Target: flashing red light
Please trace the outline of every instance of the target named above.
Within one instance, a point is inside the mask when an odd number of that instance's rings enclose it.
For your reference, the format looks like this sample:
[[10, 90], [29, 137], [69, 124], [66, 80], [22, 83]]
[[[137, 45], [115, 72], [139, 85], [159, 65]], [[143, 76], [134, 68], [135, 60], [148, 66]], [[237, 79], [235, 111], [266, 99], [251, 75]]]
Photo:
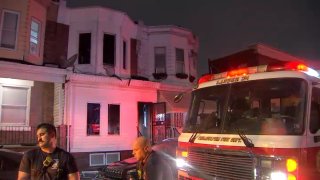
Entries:
[[198, 81], [198, 85], [199, 84], [210, 81], [213, 79], [214, 75], [210, 74], [206, 75], [205, 75], [201, 77]]
[[247, 75], [248, 73], [248, 68], [241, 68], [243, 69], [238, 69], [230, 71], [227, 72], [227, 77], [232, 77], [236, 76]]
[[249, 74], [253, 74], [259, 72], [265, 72], [280, 71], [287, 70], [300, 71], [304, 72], [310, 76], [319, 77], [319, 76], [318, 72], [310, 68], [304, 64], [299, 62], [288, 62], [286, 63], [274, 65], [265, 65], [257, 66], [254, 70], [253, 67], [237, 69], [218, 74], [219, 75], [208, 74], [203, 76], [198, 80], [198, 84], [199, 84], [210, 81], [215, 79], [226, 78], [234, 77], [239, 76], [244, 76]]
[[288, 62], [290, 63], [286, 63], [285, 66], [286, 69], [295, 70], [304, 71], [308, 71], [308, 67], [304, 64], [297, 62]]

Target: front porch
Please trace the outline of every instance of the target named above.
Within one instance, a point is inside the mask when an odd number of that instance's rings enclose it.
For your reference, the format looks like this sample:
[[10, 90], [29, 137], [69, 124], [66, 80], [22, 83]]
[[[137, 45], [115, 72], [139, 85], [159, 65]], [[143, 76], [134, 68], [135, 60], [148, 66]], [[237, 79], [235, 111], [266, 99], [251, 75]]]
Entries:
[[[34, 126], [0, 126], [0, 147], [11, 148], [9, 149], [20, 147], [33, 147], [37, 145], [36, 127]], [[57, 135], [57, 145], [61, 148], [67, 150], [67, 140], [68, 126], [64, 125], [61, 125], [56, 127]]]

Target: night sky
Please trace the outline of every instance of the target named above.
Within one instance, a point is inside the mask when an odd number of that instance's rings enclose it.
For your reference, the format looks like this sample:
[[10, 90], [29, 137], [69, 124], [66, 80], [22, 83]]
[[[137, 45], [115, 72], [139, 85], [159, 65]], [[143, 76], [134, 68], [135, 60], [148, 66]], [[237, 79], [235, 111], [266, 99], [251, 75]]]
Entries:
[[125, 12], [134, 20], [142, 20], [145, 25], [174, 25], [181, 26], [190, 30], [196, 34], [199, 38], [200, 45], [199, 54], [199, 75], [203, 74], [208, 72], [207, 58], [213, 59], [225, 56], [244, 49], [248, 46], [258, 43], [262, 43], [301, 58], [320, 61], [320, 0], [68, 0], [69, 7], [89, 5], [96, 5], [105, 6]]

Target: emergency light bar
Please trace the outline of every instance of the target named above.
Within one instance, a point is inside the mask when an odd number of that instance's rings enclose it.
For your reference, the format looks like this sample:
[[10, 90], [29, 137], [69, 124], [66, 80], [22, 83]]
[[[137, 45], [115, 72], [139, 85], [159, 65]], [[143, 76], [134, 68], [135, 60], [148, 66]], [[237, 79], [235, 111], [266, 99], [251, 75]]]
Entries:
[[289, 62], [282, 65], [263, 65], [252, 67], [242, 68], [229, 71], [217, 74], [208, 74], [203, 76], [198, 80], [198, 84], [199, 84], [213, 80], [224, 78], [229, 78], [233, 77], [246, 76], [244, 75], [259, 73], [264, 72], [285, 71], [285, 70], [294, 71], [300, 71], [305, 73], [311, 76], [318, 77], [319, 77], [319, 73], [313, 69], [308, 67], [304, 64], [297, 62]]

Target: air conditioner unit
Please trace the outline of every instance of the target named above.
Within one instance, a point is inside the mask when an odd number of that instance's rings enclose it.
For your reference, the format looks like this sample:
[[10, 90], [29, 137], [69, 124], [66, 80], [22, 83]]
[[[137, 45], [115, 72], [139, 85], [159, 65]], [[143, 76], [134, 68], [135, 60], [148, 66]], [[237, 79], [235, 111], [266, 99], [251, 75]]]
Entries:
[[119, 161], [120, 161], [120, 153], [118, 152], [114, 153], [106, 153], [106, 163], [107, 165], [114, 162]]
[[89, 158], [90, 166], [98, 166], [105, 165], [106, 162], [105, 155], [104, 153], [93, 153], [89, 155]]

